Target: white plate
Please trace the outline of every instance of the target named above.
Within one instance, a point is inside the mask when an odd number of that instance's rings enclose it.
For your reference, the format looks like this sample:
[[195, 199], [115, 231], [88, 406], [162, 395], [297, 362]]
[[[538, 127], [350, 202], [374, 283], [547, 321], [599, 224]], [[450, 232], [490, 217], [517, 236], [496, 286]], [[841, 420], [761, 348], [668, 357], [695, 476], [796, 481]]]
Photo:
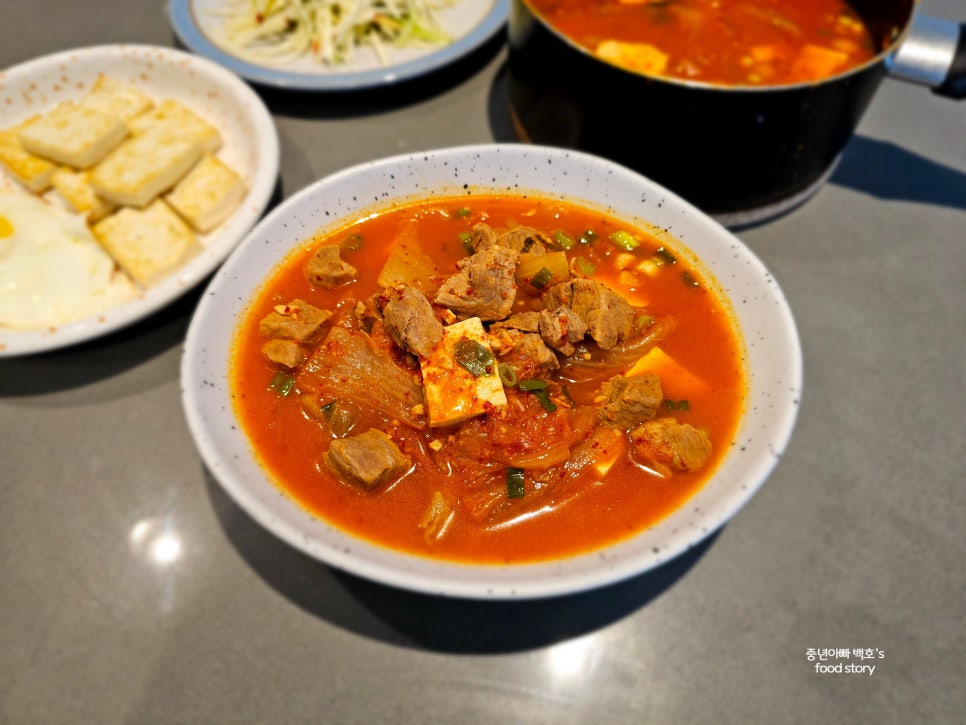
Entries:
[[21, 331], [0, 328], [0, 357], [29, 354], [58, 348], [99, 337], [141, 319], [178, 298], [210, 274], [263, 215], [278, 178], [279, 145], [276, 127], [260, 98], [236, 76], [208, 60], [168, 48], [139, 45], [109, 45], [68, 50], [20, 64], [0, 73], [0, 128], [6, 128], [61, 102], [80, 98], [102, 73], [133, 84], [155, 99], [172, 98], [197, 111], [220, 130], [225, 143], [217, 155], [241, 174], [250, 188], [245, 199], [231, 217], [210, 233], [199, 238], [205, 249], [176, 272], [132, 300], [99, 315], [52, 329]]
[[[787, 444], [796, 418], [802, 383], [801, 349], [792, 314], [773, 276], [738, 238], [681, 198], [623, 166], [578, 152], [536, 146], [492, 144], [424, 152], [369, 163], [326, 177], [289, 198], [262, 221], [219, 270], [199, 304], [188, 331], [182, 363], [182, 394], [189, 426], [208, 467], [230, 496], [263, 526], [294, 547], [330, 565], [387, 584], [439, 595], [494, 599], [529, 598], [572, 593], [619, 581], [656, 567], [702, 541], [732, 517], [766, 480]], [[652, 527], [616, 545], [582, 555], [542, 563], [514, 565], [465, 565], [404, 554], [360, 540], [311, 515], [275, 486], [257, 460], [234, 413], [229, 382], [230, 356], [239, 320], [269, 274], [294, 249], [303, 247], [312, 231], [336, 229], [351, 220], [406, 200], [461, 196], [468, 193], [527, 194], [576, 201], [645, 228], [665, 229], [696, 256], [731, 304], [745, 343], [749, 390], [743, 417], [731, 448], [706, 485], [681, 508]]]
[[463, 0], [440, 14], [441, 22], [454, 39], [450, 44], [440, 47], [411, 48], [387, 51], [391, 63], [382, 67], [375, 55], [364, 49], [349, 65], [328, 68], [307, 57], [284, 65], [257, 64], [237, 57], [218, 45], [213, 38], [221, 20], [212, 12], [225, 4], [219, 0], [169, 0], [169, 17], [176, 34], [186, 47], [219, 63], [246, 79], [260, 84], [290, 89], [317, 91], [353, 90], [385, 86], [420, 76], [439, 69], [469, 54], [484, 44], [504, 26], [508, 13], [508, 0]]

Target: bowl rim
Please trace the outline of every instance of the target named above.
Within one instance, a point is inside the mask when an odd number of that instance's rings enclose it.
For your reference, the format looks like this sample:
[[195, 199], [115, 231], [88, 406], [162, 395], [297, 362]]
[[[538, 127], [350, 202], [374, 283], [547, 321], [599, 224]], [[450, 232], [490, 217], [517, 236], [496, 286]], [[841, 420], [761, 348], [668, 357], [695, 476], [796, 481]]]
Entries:
[[[613, 584], [656, 568], [710, 537], [743, 507], [771, 474], [791, 436], [797, 416], [802, 380], [802, 355], [797, 329], [789, 306], [776, 281], [753, 252], [725, 228], [681, 198], [642, 175], [611, 161], [582, 152], [550, 147], [515, 144], [479, 144], [406, 153], [352, 166], [317, 180], [277, 206], [240, 243], [208, 285], [189, 324], [181, 362], [182, 401], [189, 427], [209, 472], [236, 503], [266, 529], [304, 553], [332, 567], [385, 584], [421, 593], [472, 599], [529, 599], [577, 593]], [[346, 218], [319, 209], [318, 199], [331, 199], [335, 190], [373, 175], [399, 182], [403, 169], [436, 164], [452, 168], [471, 159], [489, 159], [492, 163], [571, 164], [614, 182], [625, 183], [653, 208], [690, 216], [696, 228], [723, 243], [722, 253], [735, 258], [735, 272], [754, 283], [754, 290], [771, 307], [758, 323], [780, 338], [766, 356], [761, 350], [747, 364], [748, 401], [732, 449], [710, 478], [714, 481], [733, 465], [743, 475], [736, 484], [707, 498], [708, 483], [679, 509], [648, 528], [612, 546], [563, 559], [507, 565], [465, 564], [397, 552], [338, 530], [308, 512], [267, 479], [269, 475], [241, 451], [225, 444], [226, 431], [213, 429], [210, 417], [232, 415], [227, 383], [211, 372], [227, 373], [227, 349], [216, 349], [233, 338], [237, 324], [261, 283], [225, 294], [239, 278], [262, 279], [319, 230], [297, 216], [314, 204], [323, 221], [322, 230], [339, 228]], [[554, 197], [557, 192], [528, 185], [494, 187], [483, 184], [468, 193], [531, 193]], [[273, 233], [282, 252], [265, 269], [257, 268], [247, 256], [262, 254]], [[780, 375], [780, 382], [760, 392], [752, 375], [760, 357], [769, 374]], [[460, 195], [441, 191], [431, 180], [427, 188], [395, 197], [401, 201], [427, 197], [436, 189], [442, 199]], [[372, 202], [359, 198], [357, 208], [389, 207], [388, 194], [372, 188]], [[675, 520], [679, 513], [705, 497], [714, 508], [696, 511], [693, 520]], [[753, 415], [766, 416], [757, 432], [749, 430]], [[222, 297], [228, 297], [229, 315], [217, 310]], [[723, 295], [727, 286], [707, 267]], [[677, 246], [691, 252], [692, 243], [677, 239]], [[747, 351], [749, 330], [742, 329]], [[235, 425], [231, 436], [244, 436]], [[279, 232], [293, 239], [279, 242]], [[217, 336], [210, 328], [217, 316]], [[735, 322], [744, 317], [734, 308]], [[754, 442], [754, 433], [768, 438]], [[219, 365], [208, 364], [210, 354]], [[583, 199], [584, 205], [601, 206]]]

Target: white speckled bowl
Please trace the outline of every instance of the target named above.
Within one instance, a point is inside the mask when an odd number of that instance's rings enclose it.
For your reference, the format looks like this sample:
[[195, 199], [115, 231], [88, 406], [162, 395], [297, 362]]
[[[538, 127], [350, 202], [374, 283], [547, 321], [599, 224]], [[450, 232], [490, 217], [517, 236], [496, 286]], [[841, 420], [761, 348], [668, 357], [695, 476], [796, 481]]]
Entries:
[[[177, 100], [207, 119], [220, 130], [224, 143], [217, 156], [240, 173], [248, 185], [248, 192], [240, 207], [223, 223], [199, 238], [204, 250], [161, 281], [129, 301], [91, 317], [54, 328], [22, 331], [0, 328], [0, 357], [32, 354], [90, 340], [134, 323], [177, 299], [208, 276], [257, 222], [266, 208], [278, 179], [279, 145], [275, 124], [260, 97], [235, 75], [209, 60], [168, 48], [143, 45], [107, 45], [65, 50], [0, 71], [0, 129], [7, 128], [66, 101], [75, 101], [86, 93], [101, 73], [136, 86], [157, 101], [166, 98]], [[0, 170], [0, 188], [17, 185]]]
[[[577, 592], [619, 581], [660, 565], [703, 540], [730, 519], [766, 480], [789, 439], [796, 416], [802, 381], [800, 345], [791, 312], [775, 280], [743, 243], [720, 225], [666, 189], [619, 165], [577, 152], [526, 145], [483, 145], [431, 151], [391, 158], [348, 169], [318, 181], [287, 200], [260, 223], [220, 269], [200, 303], [189, 329], [182, 365], [183, 399], [189, 424], [207, 466], [231, 497], [261, 524], [294, 547], [330, 565], [380, 582], [427, 593], [472, 598], [531, 598]], [[402, 554], [350, 536], [308, 513], [279, 490], [255, 458], [235, 419], [228, 382], [229, 354], [239, 319], [264, 279], [292, 248], [303, 243], [316, 230], [331, 228], [397, 201], [476, 193], [536, 194], [578, 201], [644, 227], [665, 229], [700, 259], [731, 303], [746, 344], [749, 391], [745, 414], [729, 453], [708, 484], [673, 515], [620, 544], [588, 554], [542, 563], [506, 566], [457, 564]]]

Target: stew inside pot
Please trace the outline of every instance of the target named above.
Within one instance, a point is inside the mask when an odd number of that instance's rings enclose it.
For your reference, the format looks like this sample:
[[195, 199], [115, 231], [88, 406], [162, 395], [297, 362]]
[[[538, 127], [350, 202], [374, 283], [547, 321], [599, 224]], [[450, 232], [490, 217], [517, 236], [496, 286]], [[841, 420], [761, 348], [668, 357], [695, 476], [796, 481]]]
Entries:
[[542, 560], [592, 550], [635, 534], [679, 507], [704, 484], [733, 443], [745, 395], [741, 340], [727, 306], [687, 256], [645, 232], [601, 213], [559, 201], [486, 196], [426, 201], [381, 212], [337, 232], [312, 238], [270, 275], [240, 323], [233, 355], [232, 387], [235, 408], [257, 455], [279, 486], [306, 508], [340, 528], [371, 541], [408, 552], [453, 560], [498, 563]]
[[636, 72], [723, 85], [780, 85], [821, 80], [868, 61], [880, 50], [874, 38], [855, 10], [844, 0], [615, 0], [526, 0], [545, 22], [577, 44], [606, 61]]

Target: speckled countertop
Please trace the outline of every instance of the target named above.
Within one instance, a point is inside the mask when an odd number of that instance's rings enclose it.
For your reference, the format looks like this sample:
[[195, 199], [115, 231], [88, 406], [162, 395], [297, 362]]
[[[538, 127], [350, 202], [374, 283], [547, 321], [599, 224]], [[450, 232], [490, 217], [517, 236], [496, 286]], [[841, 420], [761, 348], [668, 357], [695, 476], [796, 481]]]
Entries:
[[[502, 603], [445, 600], [387, 588], [328, 568], [287, 547], [240, 511], [205, 469], [187, 429], [179, 393], [179, 354], [199, 290], [127, 330], [66, 350], [0, 361], [0, 719], [4, 723], [373, 723], [388, 722], [667, 723], [960, 722], [966, 703], [963, 609], [966, 516], [963, 353], [966, 348], [966, 106], [897, 80], [885, 80], [830, 182], [807, 204], [779, 219], [737, 232], [777, 277], [794, 311], [804, 347], [805, 385], [798, 423], [788, 450], [767, 484], [733, 520], [705, 544], [651, 573], [599, 591], [545, 601]], [[376, 93], [315, 95], [261, 90], [281, 137], [280, 198], [331, 172], [364, 160], [424, 148], [515, 139], [507, 116], [505, 49], [496, 41], [445, 72]], [[0, 68], [69, 47], [124, 41], [176, 46], [163, 3], [109, 0], [81, 3], [6, 2], [0, 22]], [[831, 658], [828, 663], [876, 664], [873, 674], [818, 673], [808, 649], [876, 649], [876, 660]], [[961, 0], [923, 0], [929, 15], [964, 20]], [[158, 557], [151, 538], [162, 531], [177, 535], [176, 555]]]

